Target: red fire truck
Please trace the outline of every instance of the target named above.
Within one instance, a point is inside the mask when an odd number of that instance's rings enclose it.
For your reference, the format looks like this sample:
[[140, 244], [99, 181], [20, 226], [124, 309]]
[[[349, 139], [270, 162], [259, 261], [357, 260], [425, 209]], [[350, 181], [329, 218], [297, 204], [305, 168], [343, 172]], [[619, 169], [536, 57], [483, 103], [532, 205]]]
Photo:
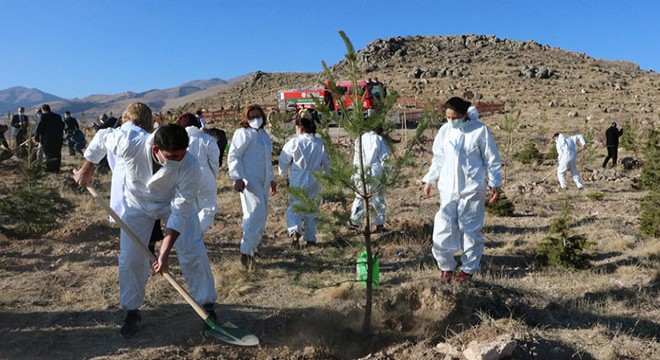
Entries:
[[[335, 99], [331, 93], [328, 86], [322, 87], [304, 89], [282, 90], [278, 91], [278, 106], [281, 111], [294, 110], [305, 108], [310, 108], [315, 106], [315, 99], [329, 106], [331, 110], [339, 110], [343, 108], [350, 110], [354, 108], [353, 102], [355, 98], [356, 92], [351, 81], [339, 81], [336, 84], [340, 92], [340, 97]], [[370, 116], [379, 103], [387, 94], [385, 85], [381, 82], [369, 79], [368, 81], [359, 81], [358, 84], [357, 94], [363, 97], [363, 106], [366, 116]]]

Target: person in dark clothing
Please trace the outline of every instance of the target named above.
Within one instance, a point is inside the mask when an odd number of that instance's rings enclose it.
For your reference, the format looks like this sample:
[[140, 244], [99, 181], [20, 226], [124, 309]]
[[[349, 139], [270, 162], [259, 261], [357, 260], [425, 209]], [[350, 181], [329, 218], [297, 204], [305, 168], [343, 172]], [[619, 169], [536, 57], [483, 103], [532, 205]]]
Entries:
[[13, 154], [8, 144], [4, 135], [4, 133], [8, 131], [9, 127], [6, 125], [0, 125], [0, 145], [2, 145], [2, 147], [0, 147], [0, 162], [7, 159], [11, 158]]
[[227, 137], [225, 131], [220, 129], [214, 128], [204, 128], [204, 132], [212, 136], [216, 140], [218, 147], [220, 151], [219, 158], [219, 165], [221, 168], [224, 154], [226, 147], [228, 143]]
[[76, 130], [80, 131], [79, 123], [78, 123], [76, 118], [72, 117], [71, 116], [69, 111], [64, 111], [64, 121], [65, 125], [64, 130], [66, 134], [67, 143], [69, 150], [69, 155], [73, 156], [76, 154], [76, 150], [80, 150], [84, 146], [76, 146], [76, 139], [80, 140], [80, 136], [76, 136]]
[[603, 163], [603, 167], [604, 169], [611, 158], [613, 160], [612, 167], [615, 167], [617, 162], [618, 152], [619, 138], [623, 133], [623, 129], [618, 129], [617, 125], [614, 121], [606, 131], [606, 143], [608, 154]]
[[47, 104], [43, 104], [41, 108], [43, 113], [39, 124], [37, 127], [34, 137], [43, 147], [44, 154], [46, 159], [46, 172], [59, 173], [61, 165], [61, 154], [63, 141], [64, 127], [64, 123], [60, 115], [50, 111], [50, 106]]
[[26, 141], [28, 136], [28, 128], [29, 124], [27, 115], [25, 115], [25, 109], [19, 106], [17, 114], [13, 115], [11, 122], [12, 129], [13, 133], [14, 149], [18, 155], [20, 145]]
[[112, 116], [108, 117], [107, 114], [103, 113], [99, 118], [97, 122], [93, 124], [93, 126], [96, 131], [107, 128], [114, 128], [119, 127], [120, 123], [116, 117]]

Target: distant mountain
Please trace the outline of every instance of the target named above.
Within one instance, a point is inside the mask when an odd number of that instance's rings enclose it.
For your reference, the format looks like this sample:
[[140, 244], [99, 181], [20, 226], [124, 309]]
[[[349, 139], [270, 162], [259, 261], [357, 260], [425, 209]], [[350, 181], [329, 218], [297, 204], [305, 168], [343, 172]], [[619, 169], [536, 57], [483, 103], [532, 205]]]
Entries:
[[69, 111], [80, 120], [90, 120], [104, 113], [119, 116], [130, 103], [137, 102], [143, 102], [150, 106], [154, 112], [164, 111], [181, 105], [170, 105], [171, 102], [185, 104], [218, 92], [217, 89], [229, 84], [225, 80], [214, 78], [213, 79], [192, 81], [167, 89], [154, 89], [138, 93], [130, 91], [114, 94], [95, 94], [78, 99], [65, 99], [33, 89], [29, 89], [22, 87], [15, 87], [0, 91], [0, 109], [1, 113], [15, 112], [18, 106], [25, 106], [30, 114], [36, 106], [47, 102], [55, 112]]
[[4, 90], [0, 90], [0, 114], [4, 114], [8, 112], [16, 112], [17, 108], [21, 106], [28, 108], [48, 102], [60, 101], [64, 99], [48, 93], [39, 90], [34, 88], [31, 89], [19, 86], [15, 86]]

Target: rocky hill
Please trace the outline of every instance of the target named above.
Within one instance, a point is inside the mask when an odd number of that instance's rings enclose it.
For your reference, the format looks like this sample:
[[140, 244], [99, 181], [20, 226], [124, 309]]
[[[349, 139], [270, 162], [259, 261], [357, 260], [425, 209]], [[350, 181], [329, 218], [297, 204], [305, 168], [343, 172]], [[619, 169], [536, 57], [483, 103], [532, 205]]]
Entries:
[[[452, 96], [462, 96], [476, 101], [513, 102], [523, 110], [523, 118], [577, 118], [580, 125], [587, 116], [599, 121], [622, 121], [636, 118], [648, 122], [657, 122], [657, 103], [660, 86], [660, 77], [657, 72], [642, 70], [635, 63], [595, 59], [585, 54], [567, 51], [530, 41], [523, 42], [497, 38], [489, 35], [457, 35], [453, 36], [420, 36], [377, 39], [356, 53], [362, 78], [377, 78], [387, 84], [391, 90], [396, 90], [402, 98], [412, 99], [420, 109], [430, 102], [443, 101]], [[214, 110], [254, 103], [275, 106], [277, 89], [313, 87], [322, 79], [322, 74], [268, 73], [257, 71], [234, 85], [211, 97], [187, 104], [183, 110], [202, 108]], [[337, 79], [347, 78], [346, 62], [342, 61], [330, 67]]]

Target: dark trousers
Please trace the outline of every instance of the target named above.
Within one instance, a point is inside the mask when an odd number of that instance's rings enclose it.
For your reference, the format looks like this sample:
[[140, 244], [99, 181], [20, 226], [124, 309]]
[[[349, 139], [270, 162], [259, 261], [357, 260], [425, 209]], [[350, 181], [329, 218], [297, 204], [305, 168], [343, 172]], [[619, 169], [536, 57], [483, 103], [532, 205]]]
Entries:
[[608, 161], [611, 159], [613, 160], [613, 165], [612, 163], [613, 168], [615, 166], [617, 162], [618, 152], [618, 147], [616, 146], [607, 146], [608, 154], [603, 163], [603, 167], [606, 167]]
[[61, 165], [61, 159], [62, 143], [54, 145], [50, 144], [43, 144], [43, 149], [45, 157], [45, 172], [59, 173]]

